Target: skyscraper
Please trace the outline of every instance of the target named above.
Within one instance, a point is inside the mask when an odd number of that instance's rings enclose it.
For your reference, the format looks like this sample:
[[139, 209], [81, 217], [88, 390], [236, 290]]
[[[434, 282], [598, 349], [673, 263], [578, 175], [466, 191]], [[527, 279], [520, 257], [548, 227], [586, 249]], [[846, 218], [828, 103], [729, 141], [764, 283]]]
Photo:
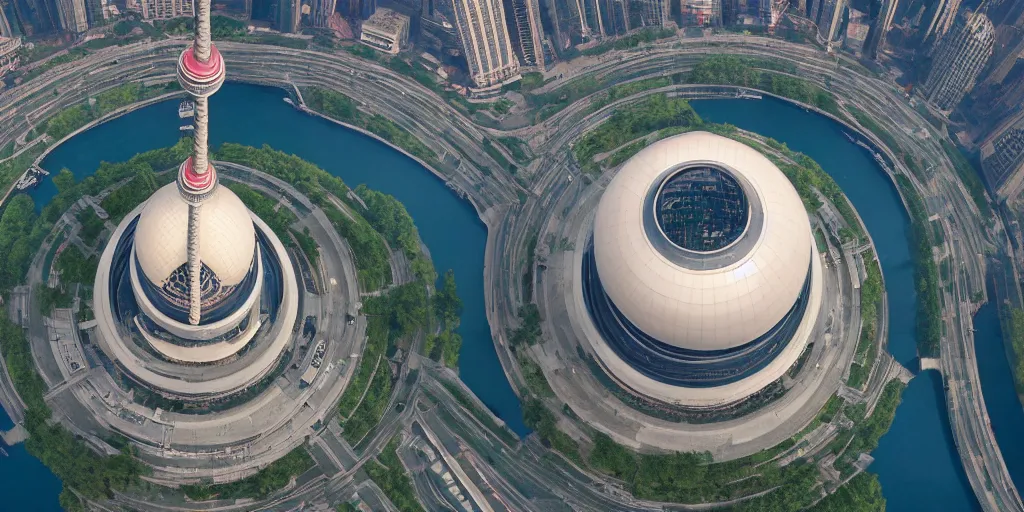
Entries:
[[106, 14], [107, 0], [85, 0], [87, 18], [89, 27], [93, 27], [103, 24], [107, 16]]
[[225, 67], [223, 59], [211, 40], [210, 0], [199, 0], [193, 46], [184, 50], [178, 60], [177, 76], [181, 87], [193, 97], [195, 104], [195, 125], [192, 155], [181, 164], [178, 174], [177, 187], [182, 200], [188, 204], [187, 241], [187, 275], [188, 323], [193, 326], [200, 325], [204, 288], [201, 282], [202, 264], [200, 246], [201, 209], [205, 200], [213, 196], [218, 184], [216, 172], [209, 160], [208, 151], [208, 100], [223, 84], [225, 76]]
[[142, 12], [143, 19], [167, 19], [176, 17], [189, 16], [193, 16], [193, 4], [192, 0], [141, 0]]
[[871, 23], [863, 49], [863, 54], [868, 58], [873, 59], [877, 58], [878, 53], [884, 46], [886, 36], [890, 28], [895, 15], [899, 0], [882, 0], [881, 7], [875, 18]]
[[1018, 115], [997, 129], [979, 145], [983, 172], [990, 186], [995, 192], [998, 199], [1005, 201], [1014, 201], [1018, 199], [1024, 186], [1024, 117]]
[[538, 0], [511, 0], [512, 11], [516, 32], [514, 39], [516, 44], [516, 50], [524, 66], [536, 66], [542, 70], [545, 65], [545, 59], [543, 46], [544, 34], [540, 16], [540, 8]]
[[278, 11], [276, 19], [276, 29], [282, 32], [294, 33], [299, 31], [301, 20], [301, 0], [277, 0]]
[[14, 36], [10, 22], [7, 16], [7, 5], [1, 2], [0, 3], [0, 37], [9, 38]]
[[629, 3], [631, 9], [630, 24], [629, 22], [630, 29], [645, 27], [659, 27], [664, 24], [665, 14], [666, 2], [662, 0], [636, 0]]
[[61, 29], [59, 12], [56, 0], [12, 0], [12, 4], [23, 35], [27, 37], [42, 35], [55, 32]]
[[311, 8], [309, 18], [309, 23], [315, 27], [327, 27], [328, 18], [335, 12], [337, 0], [313, 0], [311, 3]]
[[682, 27], [697, 26], [701, 27], [708, 26], [719, 25], [722, 14], [721, 12], [722, 8], [719, 0], [671, 0], [672, 11], [678, 9], [678, 13], [673, 12], [673, 17], [678, 25]]
[[57, 7], [60, 17], [60, 26], [63, 31], [76, 34], [84, 32], [88, 30], [88, 21], [85, 0], [57, 0]]
[[367, 20], [375, 13], [377, 8], [377, 4], [376, 0], [361, 0], [360, 15], [363, 20]]
[[948, 32], [955, 20], [962, 0], [939, 0], [938, 8], [929, 22], [927, 27], [923, 33], [921, 40], [925, 41], [932, 37], [937, 42]]
[[815, 21], [818, 29], [818, 39], [826, 44], [836, 40], [840, 36], [839, 30], [842, 20], [842, 15], [846, 5], [846, 0], [819, 0], [816, 4], [819, 8]]
[[992, 53], [995, 39], [995, 32], [992, 24], [984, 14], [977, 12], [958, 17], [951, 30], [939, 41], [929, 74], [923, 86], [922, 91], [927, 100], [942, 110], [951, 110], [958, 105], [966, 93], [970, 91]]
[[501, 84], [519, 76], [519, 64], [513, 51], [510, 38], [506, 26], [504, 9], [500, 0], [444, 0], [436, 5], [449, 20], [454, 19], [457, 36], [461, 44], [468, 66], [471, 78], [476, 88], [492, 92]]
[[985, 82], [991, 84], [999, 84], [1004, 80], [1016, 64], [1021, 55], [1024, 54], [1024, 34], [1017, 29], [1010, 27], [1000, 27], [997, 32], [1004, 28], [1009, 28], [1014, 31], [1014, 36], [1009, 44], [1002, 48], [997, 48], [994, 52], [993, 64], [988, 74], [985, 78]]

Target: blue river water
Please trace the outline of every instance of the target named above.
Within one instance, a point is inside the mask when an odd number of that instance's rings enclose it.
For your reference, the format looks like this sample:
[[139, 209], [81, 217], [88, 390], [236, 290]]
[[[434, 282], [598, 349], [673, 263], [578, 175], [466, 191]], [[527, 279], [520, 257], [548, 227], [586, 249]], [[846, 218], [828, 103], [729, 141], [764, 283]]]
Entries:
[[[439, 271], [452, 268], [456, 275], [459, 294], [465, 305], [460, 330], [464, 339], [459, 373], [468, 386], [517, 433], [526, 433], [519, 402], [501, 371], [485, 316], [482, 273], [486, 230], [471, 207], [414, 162], [378, 142], [325, 121], [299, 113], [283, 102], [280, 90], [228, 83], [211, 105], [211, 145], [227, 141], [258, 146], [266, 144], [309, 160], [354, 186], [360, 183], [393, 195], [403, 202], [415, 221]], [[907, 245], [908, 220], [891, 183], [865, 151], [848, 141], [836, 123], [777, 100], [736, 100], [694, 101], [697, 112], [708, 121], [725, 122], [772, 137], [814, 158], [841, 185], [863, 217], [877, 247], [889, 293], [890, 325], [889, 350], [899, 362], [916, 371], [913, 268]], [[961, 468], [945, 412], [940, 378], [933, 372], [924, 372], [913, 380], [905, 392], [892, 429], [881, 440], [870, 470], [878, 474], [892, 511], [967, 511], [979, 508]], [[54, 151], [43, 164], [50, 171], [68, 168], [80, 178], [93, 172], [101, 160], [122, 161], [139, 152], [172, 145], [179, 137], [175, 100], [144, 108], [77, 136]], [[985, 306], [975, 319], [979, 364], [985, 396], [1000, 443], [1016, 475], [1024, 461], [1024, 440], [1011, 434], [1024, 428], [1024, 410], [1016, 400], [993, 306]], [[9, 458], [0, 457], [0, 510], [55, 510], [59, 482], [18, 446]], [[31, 193], [38, 202], [46, 202], [56, 192], [49, 180]]]

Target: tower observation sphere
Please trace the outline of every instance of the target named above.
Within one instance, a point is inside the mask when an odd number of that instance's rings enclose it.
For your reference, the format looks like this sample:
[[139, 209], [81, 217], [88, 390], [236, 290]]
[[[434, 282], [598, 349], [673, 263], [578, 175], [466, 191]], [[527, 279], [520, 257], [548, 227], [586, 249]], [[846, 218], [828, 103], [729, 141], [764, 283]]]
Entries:
[[807, 343], [807, 337], [817, 315], [820, 292], [819, 265], [808, 215], [798, 194], [784, 174], [762, 154], [744, 144], [707, 132], [693, 132], [658, 141], [628, 160], [609, 183], [596, 209], [591, 241], [584, 255], [582, 283], [585, 303], [605, 347], [634, 372], [666, 385], [695, 388], [712, 388], [763, 377], [766, 370], [773, 375]]

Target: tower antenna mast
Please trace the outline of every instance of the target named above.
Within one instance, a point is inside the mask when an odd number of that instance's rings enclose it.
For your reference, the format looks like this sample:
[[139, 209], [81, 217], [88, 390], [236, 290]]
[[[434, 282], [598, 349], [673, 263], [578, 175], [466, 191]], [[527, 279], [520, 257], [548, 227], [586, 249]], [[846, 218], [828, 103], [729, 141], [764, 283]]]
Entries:
[[193, 44], [182, 52], [178, 59], [177, 72], [178, 81], [182, 88], [193, 97], [195, 104], [195, 125], [192, 155], [180, 165], [177, 180], [178, 189], [182, 197], [189, 205], [187, 247], [189, 288], [189, 324], [198, 325], [201, 318], [201, 281], [202, 263], [200, 259], [200, 233], [199, 224], [202, 204], [215, 190], [218, 182], [216, 171], [209, 161], [208, 149], [209, 117], [209, 97], [221, 87], [225, 78], [225, 65], [222, 57], [211, 39], [211, 0], [195, 0], [195, 27]]

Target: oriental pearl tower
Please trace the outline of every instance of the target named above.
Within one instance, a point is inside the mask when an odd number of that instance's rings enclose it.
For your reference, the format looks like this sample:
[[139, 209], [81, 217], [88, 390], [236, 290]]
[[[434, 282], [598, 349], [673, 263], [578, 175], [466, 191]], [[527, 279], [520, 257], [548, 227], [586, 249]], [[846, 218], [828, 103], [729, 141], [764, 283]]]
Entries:
[[209, 99], [225, 81], [225, 62], [211, 39], [210, 0], [197, 0], [194, 42], [179, 55], [176, 79], [195, 102], [194, 135], [191, 155], [177, 167], [176, 180], [160, 188], [122, 220], [101, 257], [95, 285], [99, 345], [120, 371], [136, 383], [167, 397], [187, 401], [226, 397], [245, 390], [274, 372], [291, 343], [291, 335], [298, 312], [298, 284], [291, 259], [277, 235], [226, 186], [222, 186], [208, 155]]
[[222, 57], [211, 39], [210, 0], [199, 0], [195, 20], [195, 31], [193, 45], [182, 52], [178, 60], [177, 75], [181, 87], [195, 98], [195, 122], [193, 154], [180, 165], [176, 184], [182, 197], [188, 204], [187, 254], [189, 287], [189, 303], [188, 320], [191, 325], [198, 325], [201, 318], [201, 299], [200, 219], [203, 203], [216, 189], [218, 185], [216, 170], [208, 161], [209, 99], [221, 86], [225, 78], [225, 65]]

